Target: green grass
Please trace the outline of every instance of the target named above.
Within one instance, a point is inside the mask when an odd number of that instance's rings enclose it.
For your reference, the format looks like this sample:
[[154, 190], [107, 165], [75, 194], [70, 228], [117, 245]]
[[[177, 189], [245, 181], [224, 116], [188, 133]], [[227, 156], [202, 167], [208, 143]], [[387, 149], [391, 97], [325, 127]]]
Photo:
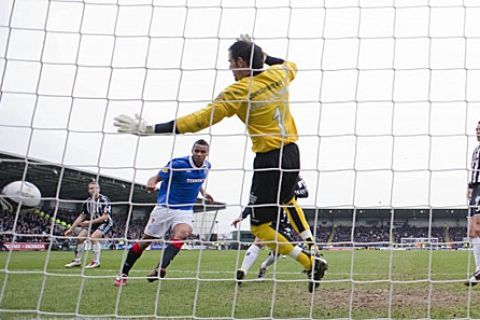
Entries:
[[[143, 278], [156, 264], [160, 255], [159, 251], [146, 252], [131, 271], [128, 285], [120, 290], [113, 286], [113, 280], [119, 269], [124, 251], [102, 251], [102, 268], [92, 270], [78, 269], [66, 269], [62, 266], [71, 260], [73, 252], [52, 252], [47, 262], [47, 252], [13, 252], [8, 265], [8, 273], [5, 272], [8, 253], [0, 252], [0, 288], [5, 285], [3, 298], [0, 302], [0, 319], [73, 317], [77, 313], [82, 317], [101, 315], [127, 317], [142, 316], [151, 317], [155, 315], [167, 318], [217, 317], [232, 318], [384, 318], [480, 318], [480, 285], [470, 290], [463, 285], [467, 272], [468, 253], [463, 251], [416, 251], [393, 251], [360, 250], [353, 253], [349, 251], [326, 251], [325, 256], [329, 262], [329, 270], [321, 286], [314, 295], [308, 293], [306, 278], [299, 265], [289, 259], [281, 259], [277, 265], [275, 277], [278, 281], [272, 281], [273, 269], [269, 270], [267, 282], [254, 281], [259, 264], [267, 254], [265, 250], [246, 278], [252, 280], [239, 287], [235, 286], [234, 277], [239, 253], [235, 251], [182, 251], [169, 268], [166, 280], [149, 283]], [[18, 310], [31, 310], [24, 314]], [[429, 282], [429, 265], [432, 270]]]

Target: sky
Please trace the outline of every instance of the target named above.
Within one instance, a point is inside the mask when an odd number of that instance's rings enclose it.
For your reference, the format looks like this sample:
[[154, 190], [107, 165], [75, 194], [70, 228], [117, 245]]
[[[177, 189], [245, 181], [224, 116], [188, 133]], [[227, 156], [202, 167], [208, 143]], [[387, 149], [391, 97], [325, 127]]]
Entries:
[[300, 201], [303, 206], [328, 208], [345, 207], [461, 207], [466, 205], [467, 172], [471, 154], [476, 145], [475, 130], [480, 114], [480, 8], [475, 1], [374, 1], [233, 1], [61, 0], [16, 0], [1, 0], [0, 8], [0, 151], [7, 152], [143, 183], [173, 157], [188, 155], [193, 141], [202, 137], [211, 143], [210, 159], [212, 166], [206, 189], [217, 200], [227, 203], [228, 208], [219, 215], [218, 233], [229, 233], [230, 223], [247, 203], [254, 155], [244, 125], [235, 117], [226, 119], [213, 127], [193, 135], [139, 137], [116, 133], [112, 120], [116, 115], [140, 113], [150, 123], [166, 122], [205, 106], [234, 80], [228, 68], [228, 48], [239, 34], [248, 33], [268, 54], [295, 62], [300, 70], [290, 88], [291, 111], [297, 123], [303, 175], [311, 196]]

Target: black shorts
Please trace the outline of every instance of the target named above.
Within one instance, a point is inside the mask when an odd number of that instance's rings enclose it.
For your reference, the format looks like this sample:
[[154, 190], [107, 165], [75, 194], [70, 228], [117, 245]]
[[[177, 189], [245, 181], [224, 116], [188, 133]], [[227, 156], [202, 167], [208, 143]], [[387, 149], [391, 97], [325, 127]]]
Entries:
[[91, 233], [92, 233], [98, 230], [100, 231], [105, 235], [111, 231], [113, 227], [113, 221], [110, 220], [110, 221], [99, 224], [93, 224], [91, 228]]
[[252, 225], [259, 225], [270, 222], [276, 221], [281, 209], [279, 206], [287, 203], [294, 198], [294, 192], [298, 175], [299, 175], [300, 165], [299, 151], [298, 147], [294, 142], [283, 147], [283, 150], [278, 149], [263, 153], [257, 153], [254, 162], [254, 173], [251, 188], [249, 206], [251, 210], [250, 216]]
[[472, 216], [480, 214], [480, 207], [479, 209], [480, 203], [480, 184], [474, 184], [473, 186], [473, 190], [472, 195], [469, 202], [469, 216]]

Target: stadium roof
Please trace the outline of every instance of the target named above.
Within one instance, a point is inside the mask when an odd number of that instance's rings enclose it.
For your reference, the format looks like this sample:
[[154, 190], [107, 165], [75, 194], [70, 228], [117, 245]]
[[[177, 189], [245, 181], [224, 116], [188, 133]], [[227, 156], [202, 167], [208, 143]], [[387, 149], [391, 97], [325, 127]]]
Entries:
[[[42, 193], [43, 198], [56, 199], [57, 188], [59, 187], [59, 199], [66, 200], [76, 200], [83, 201], [88, 195], [86, 191], [86, 183], [97, 178], [96, 174], [68, 167], [64, 167], [44, 161], [33, 159], [26, 159], [20, 156], [6, 153], [0, 153], [0, 189], [9, 182], [21, 180], [26, 169], [26, 180], [31, 182], [38, 186]], [[103, 175], [98, 178], [103, 193], [109, 196], [112, 202], [129, 203], [130, 192], [133, 186], [132, 203], [136, 205], [153, 205], [157, 202], [155, 193], [148, 193], [144, 185]], [[353, 209], [347, 208], [334, 208], [330, 209], [318, 208], [306, 208], [305, 213], [309, 220], [313, 220], [317, 213], [320, 220], [353, 219]], [[394, 210], [394, 220], [417, 219], [422, 220], [429, 219], [430, 209], [426, 208], [398, 208]], [[433, 208], [432, 213], [432, 219], [465, 219], [467, 213], [465, 208]], [[391, 219], [391, 209], [370, 209], [362, 208], [355, 212], [357, 219]], [[226, 209], [226, 203], [216, 202], [211, 205], [203, 205], [201, 199], [197, 199], [197, 205], [194, 211], [209, 211]], [[60, 176], [62, 176], [62, 182], [59, 186]]]
[[[34, 183], [40, 190], [43, 198], [55, 200], [58, 187], [59, 191], [58, 198], [64, 200], [79, 200], [83, 201], [88, 195], [86, 189], [86, 183], [92, 180], [97, 180], [96, 174], [68, 167], [64, 167], [44, 161], [33, 159], [27, 159], [16, 155], [5, 153], [0, 153], [0, 190], [7, 184], [13, 181], [22, 180], [24, 174], [26, 169], [25, 180]], [[99, 174], [98, 180], [102, 188], [102, 193], [108, 195], [112, 202], [122, 202], [129, 203], [130, 195], [133, 187], [132, 199], [132, 203], [140, 205], [154, 205], [156, 202], [156, 194], [147, 192], [146, 187], [140, 184]], [[218, 202], [208, 205], [202, 204], [202, 199], [197, 199], [197, 204], [194, 209], [195, 212], [221, 210], [226, 208], [225, 203]], [[59, 182], [61, 176], [61, 184]]]

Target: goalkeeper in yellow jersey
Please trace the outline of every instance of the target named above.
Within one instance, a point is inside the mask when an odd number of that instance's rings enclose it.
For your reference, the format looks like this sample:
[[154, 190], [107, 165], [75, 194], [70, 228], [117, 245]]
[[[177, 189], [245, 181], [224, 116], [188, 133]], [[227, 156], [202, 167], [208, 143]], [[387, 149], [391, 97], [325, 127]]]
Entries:
[[[242, 35], [229, 49], [229, 63], [236, 82], [224, 89], [214, 101], [202, 109], [195, 112], [168, 122], [150, 125], [137, 114], [135, 118], [125, 115], [116, 116], [114, 124], [120, 133], [128, 133], [142, 136], [160, 134], [175, 134], [200, 131], [217, 123], [226, 117], [237, 116], [246, 126], [253, 144], [252, 150], [256, 153], [249, 205], [245, 209], [245, 214], [250, 216], [252, 233], [279, 254], [290, 256], [303, 265], [309, 276], [309, 292], [317, 287], [327, 268], [327, 262], [316, 253], [314, 240], [303, 211], [296, 202], [294, 192], [300, 168], [299, 149], [295, 142], [298, 138], [296, 126], [289, 108], [289, 84], [295, 77], [297, 71], [295, 63], [266, 55], [261, 48], [253, 43], [248, 36]], [[311, 251], [306, 252], [290, 243], [272, 224], [278, 220], [282, 209], [286, 210], [290, 221], [296, 232], [309, 244]], [[264, 70], [264, 63], [271, 67]]]

